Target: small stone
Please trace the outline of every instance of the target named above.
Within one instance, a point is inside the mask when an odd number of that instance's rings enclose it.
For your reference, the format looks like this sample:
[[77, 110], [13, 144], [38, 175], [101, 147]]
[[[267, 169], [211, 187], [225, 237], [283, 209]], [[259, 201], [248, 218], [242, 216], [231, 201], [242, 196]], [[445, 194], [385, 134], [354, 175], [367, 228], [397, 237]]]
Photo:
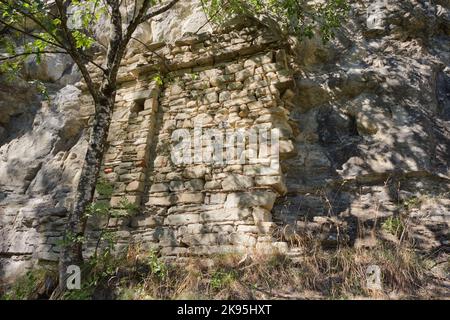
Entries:
[[207, 94], [201, 99], [202, 104], [211, 104], [219, 101], [219, 97], [217, 93], [218, 92], [212, 92]]
[[225, 74], [232, 74], [237, 72], [243, 69], [243, 66], [240, 64], [232, 64], [225, 67]]
[[204, 233], [200, 234], [187, 234], [182, 237], [182, 242], [190, 246], [194, 246], [203, 245], [207, 246], [211, 245], [215, 245], [223, 243], [226, 243], [225, 239], [221, 239], [220, 235], [216, 233]]
[[173, 197], [169, 196], [151, 196], [146, 204], [146, 205], [161, 206], [165, 207], [173, 205], [175, 203], [175, 199]]
[[263, 54], [256, 56], [250, 58], [244, 62], [244, 66], [245, 68], [253, 66], [259, 66], [264, 64], [271, 63], [273, 58], [273, 53], [271, 52], [267, 54]]
[[203, 190], [204, 186], [204, 181], [201, 179], [193, 179], [184, 183], [185, 189], [192, 191], [199, 191]]
[[161, 183], [156, 183], [158, 184], [153, 184], [150, 189], [150, 193], [158, 193], [165, 192], [169, 191], [169, 186], [168, 188], [167, 184]]
[[174, 225], [183, 225], [188, 224], [199, 223], [200, 221], [200, 215], [196, 214], [175, 214], [173, 215], [169, 215], [165, 220], [165, 224]]
[[126, 190], [128, 192], [142, 192], [144, 189], [144, 183], [140, 181], [133, 181], [127, 185]]
[[225, 193], [215, 193], [210, 195], [210, 204], [223, 204], [225, 202], [227, 194]]
[[252, 214], [255, 224], [259, 224], [263, 222], [271, 222], [272, 220], [272, 215], [270, 211], [264, 208], [259, 207], [255, 207], [252, 211]]
[[214, 181], [209, 181], [205, 183], [204, 188], [204, 189], [209, 190], [213, 190], [222, 188], [221, 187], [221, 183], [218, 181], [212, 180]]
[[219, 76], [215, 78], [211, 78], [210, 81], [212, 86], [218, 87], [226, 83], [235, 81], [235, 76], [232, 74], [228, 74], [230, 75], [225, 75]]
[[243, 83], [241, 82], [231, 82], [233, 83], [229, 83], [227, 87], [228, 90], [241, 90], [243, 87]]
[[169, 162], [169, 158], [165, 156], [157, 156], [154, 161], [154, 163], [153, 163], [155, 168], [166, 167]]
[[150, 97], [152, 92], [152, 90], [143, 90], [145, 91], [132, 92], [124, 95], [123, 99], [127, 101], [131, 101], [142, 100]]
[[263, 66], [263, 70], [267, 73], [271, 72], [275, 72], [279, 69], [283, 69], [276, 64], [277, 63], [270, 63], [268, 64], [264, 64]]
[[281, 242], [258, 242], [256, 245], [256, 250], [261, 253], [270, 255], [280, 253], [285, 253], [289, 250], [288, 249], [287, 243]]
[[203, 165], [196, 165], [198, 166], [194, 166], [185, 168], [184, 173], [183, 171], [183, 176], [187, 178], [204, 178], [206, 174], [209, 174], [211, 170], [211, 168], [207, 166]]
[[206, 222], [210, 222], [233, 221], [241, 221], [247, 219], [251, 214], [251, 210], [246, 208], [232, 208], [228, 209], [219, 209], [210, 211], [202, 212], [200, 215], [202, 220]]
[[254, 67], [250, 67], [245, 69], [241, 71], [240, 71], [235, 74], [235, 80], [238, 82], [244, 81], [248, 78], [253, 76], [255, 72], [255, 71]]
[[230, 193], [227, 197], [225, 204], [225, 208], [240, 208], [260, 206], [267, 209], [267, 210], [271, 210], [273, 206], [276, 199], [276, 194], [271, 191], [255, 191], [251, 192]]
[[193, 193], [183, 192], [185, 193], [178, 194], [177, 197], [177, 201], [181, 203], [203, 203], [205, 195], [201, 193]]
[[142, 227], [154, 227], [162, 223], [161, 222], [161, 221], [155, 217], [141, 217], [137, 216], [139, 217], [133, 217], [131, 221], [131, 226], [135, 228]]
[[227, 100], [231, 99], [231, 93], [228, 91], [224, 91], [220, 93], [219, 98], [219, 102], [223, 102]]
[[223, 180], [222, 185], [223, 190], [227, 191], [231, 191], [246, 190], [249, 188], [253, 187], [253, 178], [248, 176], [242, 175], [238, 175], [232, 174], [234, 175], [230, 175]]
[[280, 170], [279, 166], [273, 165], [275, 166], [261, 165], [244, 165], [244, 174], [250, 176], [267, 176], [274, 175], [279, 176], [280, 174]]
[[287, 188], [282, 177], [283, 176], [257, 176], [256, 178], [255, 176], [255, 181], [256, 185], [261, 186], [269, 186], [273, 188], [275, 190], [281, 195], [282, 195], [286, 194], [287, 190]]
[[255, 237], [245, 233], [233, 233], [232, 235], [231, 233], [230, 239], [233, 244], [242, 245], [247, 247], [251, 247], [255, 246], [257, 242]]
[[172, 181], [169, 183], [169, 187], [170, 191], [181, 191], [185, 190], [185, 187], [183, 182], [182, 181], [174, 180], [176, 181]]

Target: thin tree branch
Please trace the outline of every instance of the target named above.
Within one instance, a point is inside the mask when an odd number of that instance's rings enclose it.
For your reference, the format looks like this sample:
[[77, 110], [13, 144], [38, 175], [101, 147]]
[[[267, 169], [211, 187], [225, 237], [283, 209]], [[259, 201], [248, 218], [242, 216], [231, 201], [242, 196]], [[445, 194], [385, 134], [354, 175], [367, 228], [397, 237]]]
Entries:
[[24, 34], [38, 40], [40, 40], [46, 43], [59, 48], [66, 50], [67, 48], [48, 40], [41, 37], [25, 30], [23, 30], [19, 28], [7, 23], [0, 19], [0, 24], [4, 25], [6, 27], [16, 31], [22, 34]]
[[180, 1], [178, 0], [170, 0], [165, 4], [158, 7], [152, 8], [152, 10], [144, 16], [140, 22], [143, 22], [148, 20], [160, 14], [165, 12], [171, 8], [177, 3]]
[[132, 21], [134, 20], [137, 12], [138, 2], [137, 0], [134, 0], [134, 6], [133, 10]]
[[31, 55], [50, 54], [70, 54], [66, 51], [35, 51], [31, 52], [26, 52], [20, 53], [10, 56], [4, 57], [0, 57], [0, 61], [12, 60], [19, 57], [24, 56]]
[[[29, 19], [35, 23], [53, 39], [60, 47], [64, 48], [64, 45], [51, 31], [33, 14], [28, 13], [23, 10], [21, 10], [20, 6], [11, 6], [8, 2], [4, 0], [0, 0], [0, 3], [2, 3], [12, 9], [16, 10], [21, 13], [20, 14]], [[30, 4], [27, 2], [26, 2], [26, 3]]]
[[[200, 26], [194, 34], [196, 34], [204, 27], [214, 19], [225, 7], [228, 3], [229, 1], [225, 2], [215, 13], [208, 17], [208, 16], [205, 12], [206, 18], [207, 16], [207, 21], [201, 26]], [[206, 12], [205, 3], [204, 5], [204, 0], [201, 0], [201, 4], [204, 11]]]
[[160, 58], [160, 59], [163, 63], [166, 70], [169, 70], [169, 68], [166, 62], [166, 59], [162, 56], [155, 51], [157, 50], [151, 50], [148, 45], [143, 42], [140, 40], [134, 37], [132, 37], [131, 40], [133, 40], [141, 44], [148, 50], [153, 53]]
[[95, 105], [99, 104], [101, 97], [99, 90], [97, 90], [95, 85], [89, 72], [85, 64], [78, 48], [76, 47], [74, 39], [70, 29], [68, 27], [67, 7], [66, 4], [68, 3], [63, 3], [62, 0], [55, 0], [56, 5], [58, 10], [61, 21], [61, 27], [63, 31], [63, 34], [67, 37], [67, 41], [69, 45], [68, 52], [74, 61], [77, 65], [85, 81], [89, 91], [94, 101]]
[[[46, 15], [47, 14], [54, 18], [58, 18], [53, 14], [52, 15], [51, 8], [51, 2], [50, 4], [46, 4], [46, 6], [48, 10], [46, 11]], [[24, 0], [21, 0], [30, 5], [32, 5], [32, 2]]]

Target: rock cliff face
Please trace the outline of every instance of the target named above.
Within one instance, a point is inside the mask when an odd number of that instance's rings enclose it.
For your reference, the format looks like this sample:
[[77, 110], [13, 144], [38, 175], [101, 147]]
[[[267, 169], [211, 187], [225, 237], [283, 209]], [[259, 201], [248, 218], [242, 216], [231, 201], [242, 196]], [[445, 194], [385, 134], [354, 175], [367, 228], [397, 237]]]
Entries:
[[[213, 34], [197, 2], [180, 4], [176, 10], [140, 29], [137, 36], [160, 54], [150, 54], [149, 49], [135, 43], [130, 48], [120, 74], [120, 87], [101, 178], [113, 187], [113, 195], [97, 198], [117, 208], [123, 198], [140, 208], [137, 216], [102, 221], [90, 220], [86, 253], [92, 252], [103, 224], [118, 232], [119, 248], [134, 242], [161, 249], [168, 256], [254, 250], [279, 250], [299, 254], [290, 248], [296, 234], [311, 233], [322, 239], [325, 246], [345, 242], [358, 246], [371, 246], [371, 239], [365, 230], [389, 216], [400, 213], [408, 217], [411, 235], [420, 249], [448, 251], [450, 214], [450, 1], [360, 1], [353, 4], [349, 20], [332, 43], [325, 45], [316, 39], [302, 41], [291, 50], [267, 29], [243, 26]], [[75, 67], [61, 57], [47, 58], [39, 67], [29, 60], [24, 76], [48, 82], [50, 101], [42, 101], [26, 82], [8, 83], [2, 79], [0, 86], [0, 279], [8, 281], [37, 263], [54, 262], [58, 257], [58, 244], [84, 157], [91, 106]], [[278, 129], [280, 133], [280, 169], [275, 171], [265, 163], [175, 163], [171, 157], [172, 134], [179, 128], [192, 133], [199, 120], [205, 128], [223, 133], [239, 129]], [[189, 35], [200, 30], [201, 35]]]

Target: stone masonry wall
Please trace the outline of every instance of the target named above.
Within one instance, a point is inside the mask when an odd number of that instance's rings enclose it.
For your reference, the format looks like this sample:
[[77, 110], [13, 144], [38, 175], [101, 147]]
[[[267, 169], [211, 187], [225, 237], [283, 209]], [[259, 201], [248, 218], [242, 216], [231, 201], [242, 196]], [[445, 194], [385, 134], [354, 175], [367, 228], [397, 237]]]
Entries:
[[[174, 163], [171, 154], [176, 142], [171, 139], [175, 130], [184, 129], [191, 134], [200, 124], [203, 134], [212, 128], [225, 139], [225, 133], [263, 129], [278, 129], [280, 134], [280, 154], [282, 158], [293, 151], [292, 130], [288, 122], [290, 101], [293, 97], [293, 80], [288, 70], [285, 52], [270, 32], [253, 27], [246, 27], [238, 31], [221, 34], [189, 36], [179, 40], [174, 45], [152, 44], [152, 48], [158, 48], [155, 54], [148, 53], [148, 47], [125, 62], [119, 77], [121, 82], [108, 140], [109, 146], [104, 159], [102, 178], [114, 187], [111, 199], [97, 199], [109, 201], [112, 208], [120, 208], [124, 200], [140, 208], [135, 216], [109, 220], [110, 229], [116, 230], [120, 244], [139, 243], [148, 248], [160, 249], [164, 255], [200, 255], [230, 252], [287, 250], [286, 243], [278, 242], [271, 236], [276, 224], [272, 223], [271, 210], [277, 197], [287, 192], [280, 167], [274, 170], [269, 163], [278, 159], [268, 158], [251, 161], [239, 161], [236, 154], [233, 162], [195, 161], [191, 163]], [[90, 245], [94, 246], [100, 233], [101, 220], [91, 219]], [[210, 145], [203, 139], [201, 151], [214, 157], [219, 140]], [[190, 155], [196, 156], [195, 142], [191, 142]], [[244, 150], [248, 150], [250, 141], [247, 137]], [[226, 142], [222, 151], [226, 152]]]

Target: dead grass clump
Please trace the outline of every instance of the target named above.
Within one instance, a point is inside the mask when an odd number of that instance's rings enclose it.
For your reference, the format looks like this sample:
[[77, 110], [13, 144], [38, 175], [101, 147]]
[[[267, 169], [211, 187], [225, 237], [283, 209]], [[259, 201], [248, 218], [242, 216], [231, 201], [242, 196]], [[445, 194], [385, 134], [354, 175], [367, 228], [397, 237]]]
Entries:
[[[219, 255], [207, 258], [191, 258], [180, 264], [167, 264], [159, 259], [153, 261], [148, 273], [128, 289], [139, 293], [130, 298], [175, 299], [248, 299], [273, 298], [283, 299], [294, 298], [298, 299], [315, 297], [336, 299], [359, 298], [386, 298], [393, 294], [402, 294], [406, 297], [413, 297], [426, 276], [424, 265], [414, 251], [406, 247], [400, 247], [387, 243], [382, 243], [376, 247], [368, 249], [357, 249], [350, 246], [333, 250], [324, 250], [319, 246], [310, 246], [303, 256], [294, 260], [285, 255], [279, 254], [268, 255], [255, 253], [244, 257], [233, 254]], [[381, 272], [380, 288], [375, 290], [367, 285], [367, 272], [369, 266], [378, 266]]]

